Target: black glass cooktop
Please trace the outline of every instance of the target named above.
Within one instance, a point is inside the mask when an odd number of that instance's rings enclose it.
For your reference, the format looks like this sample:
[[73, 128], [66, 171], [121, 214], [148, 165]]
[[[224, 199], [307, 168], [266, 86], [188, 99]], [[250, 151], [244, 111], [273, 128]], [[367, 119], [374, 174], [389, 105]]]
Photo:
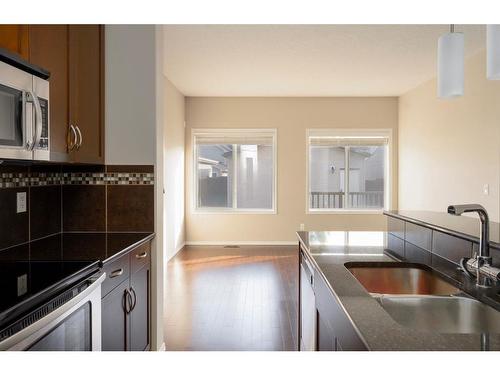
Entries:
[[35, 307], [70, 286], [78, 282], [87, 276], [95, 272], [99, 269], [99, 261], [28, 261], [6, 261], [0, 262], [0, 288], [1, 292], [0, 305], [0, 327], [11, 322], [24, 313]]

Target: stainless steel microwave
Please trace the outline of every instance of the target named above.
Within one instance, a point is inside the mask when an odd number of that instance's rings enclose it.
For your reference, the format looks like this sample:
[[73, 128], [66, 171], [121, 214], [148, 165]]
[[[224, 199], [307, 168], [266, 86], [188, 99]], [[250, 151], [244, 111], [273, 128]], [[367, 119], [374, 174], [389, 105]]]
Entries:
[[49, 82], [43, 79], [4, 62], [0, 62], [0, 159], [43, 160], [49, 160], [50, 156], [49, 121]]

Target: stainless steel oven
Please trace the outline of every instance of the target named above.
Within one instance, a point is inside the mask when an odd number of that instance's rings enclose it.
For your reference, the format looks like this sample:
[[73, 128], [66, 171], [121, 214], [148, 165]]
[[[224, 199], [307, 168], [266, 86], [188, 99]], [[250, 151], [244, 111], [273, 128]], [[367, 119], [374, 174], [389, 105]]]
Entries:
[[15, 322], [0, 333], [0, 350], [49, 351], [101, 351], [101, 285], [105, 277], [104, 273], [98, 272], [66, 290]]
[[50, 155], [49, 151], [49, 85], [48, 81], [4, 62], [0, 62], [0, 158], [31, 160], [49, 160]]

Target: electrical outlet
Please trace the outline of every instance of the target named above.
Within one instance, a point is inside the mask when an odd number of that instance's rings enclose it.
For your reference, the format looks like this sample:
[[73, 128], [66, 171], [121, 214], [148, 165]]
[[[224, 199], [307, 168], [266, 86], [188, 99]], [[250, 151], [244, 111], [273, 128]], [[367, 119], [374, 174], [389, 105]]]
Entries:
[[17, 195], [17, 213], [22, 213], [27, 211], [27, 197], [26, 192], [18, 192]]
[[484, 184], [483, 189], [483, 194], [485, 195], [489, 195], [489, 184]]
[[17, 295], [18, 297], [23, 295], [27, 293], [27, 274], [23, 274], [23, 275], [17, 277]]
[[300, 225], [300, 231], [304, 231], [305, 230], [305, 226], [302, 222]]

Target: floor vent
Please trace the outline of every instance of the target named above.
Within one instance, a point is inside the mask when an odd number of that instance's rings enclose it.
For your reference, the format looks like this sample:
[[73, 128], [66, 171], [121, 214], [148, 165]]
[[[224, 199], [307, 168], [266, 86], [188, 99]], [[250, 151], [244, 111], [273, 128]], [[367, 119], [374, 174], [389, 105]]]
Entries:
[[236, 245], [228, 245], [224, 246], [224, 248], [240, 248], [240, 246]]

